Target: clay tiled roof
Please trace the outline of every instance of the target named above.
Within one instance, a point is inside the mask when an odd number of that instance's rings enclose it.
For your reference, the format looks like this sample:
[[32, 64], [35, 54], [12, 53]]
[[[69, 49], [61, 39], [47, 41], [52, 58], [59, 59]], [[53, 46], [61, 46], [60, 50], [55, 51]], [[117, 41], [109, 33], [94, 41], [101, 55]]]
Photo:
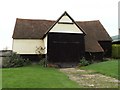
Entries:
[[48, 30], [55, 21], [47, 20], [38, 20], [24, 19], [18, 19], [17, 18], [16, 23], [14, 30], [13, 37], [15, 39], [42, 39], [47, 30]]
[[86, 51], [91, 52], [103, 52], [104, 51], [98, 42], [99, 41], [112, 41], [111, 37], [109, 35], [106, 31], [102, 24], [101, 24], [99, 20], [94, 20], [96, 21], [87, 21], [81, 22], [79, 21], [77, 22], [87, 34], [85, 36], [85, 45]]

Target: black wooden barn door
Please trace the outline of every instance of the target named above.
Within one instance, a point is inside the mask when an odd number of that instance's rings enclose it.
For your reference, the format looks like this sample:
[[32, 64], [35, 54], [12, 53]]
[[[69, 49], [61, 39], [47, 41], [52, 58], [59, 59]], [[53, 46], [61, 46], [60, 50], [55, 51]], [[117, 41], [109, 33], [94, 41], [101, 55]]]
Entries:
[[76, 34], [60, 33], [49, 33], [48, 36], [48, 54], [47, 52], [48, 61], [53, 62], [78, 62], [79, 60], [79, 58], [83, 56], [85, 51], [84, 46], [84, 37], [80, 34]]

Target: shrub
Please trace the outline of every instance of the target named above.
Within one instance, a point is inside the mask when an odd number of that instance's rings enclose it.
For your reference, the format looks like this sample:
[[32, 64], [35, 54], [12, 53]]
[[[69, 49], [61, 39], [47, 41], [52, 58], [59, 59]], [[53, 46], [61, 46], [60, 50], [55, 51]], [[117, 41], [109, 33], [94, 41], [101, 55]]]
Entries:
[[39, 46], [40, 47], [36, 47], [36, 51], [35, 51], [38, 56], [40, 61], [39, 62], [38, 64], [43, 67], [47, 67], [47, 59], [42, 57], [42, 56], [44, 53], [45, 47]]
[[90, 64], [89, 60], [88, 62], [84, 57], [80, 60], [79, 66], [86, 66]]
[[20, 57], [21, 56], [13, 52], [11, 54], [5, 55], [7, 56], [3, 58], [2, 67], [8, 68], [13, 67], [18, 67], [27, 65], [31, 63], [29, 59], [24, 59]]
[[118, 59], [116, 58], [120, 58], [120, 44], [113, 44], [112, 47], [112, 57]]
[[39, 62], [39, 65], [43, 67], [47, 67], [47, 59], [46, 58], [42, 58]]

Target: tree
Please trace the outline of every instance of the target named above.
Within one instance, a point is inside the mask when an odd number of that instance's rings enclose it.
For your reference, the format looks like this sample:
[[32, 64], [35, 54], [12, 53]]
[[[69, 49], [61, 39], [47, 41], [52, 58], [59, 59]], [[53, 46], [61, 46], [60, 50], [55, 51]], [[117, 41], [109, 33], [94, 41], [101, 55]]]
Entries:
[[42, 58], [43, 53], [44, 54], [45, 47], [39, 46], [40, 47], [36, 47], [36, 51], [35, 51], [37, 55], [38, 55], [41, 60]]
[[40, 60], [39, 64], [44, 67], [47, 67], [47, 59], [42, 57], [42, 56], [44, 53], [45, 47], [39, 46], [40, 47], [36, 47], [36, 51], [35, 51], [38, 56]]

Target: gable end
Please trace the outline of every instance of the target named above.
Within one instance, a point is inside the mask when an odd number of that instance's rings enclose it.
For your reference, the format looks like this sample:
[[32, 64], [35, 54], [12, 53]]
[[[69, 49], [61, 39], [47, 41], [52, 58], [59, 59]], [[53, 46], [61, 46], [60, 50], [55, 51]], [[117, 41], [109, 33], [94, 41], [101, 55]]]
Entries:
[[[78, 30], [79, 28], [79, 32], [83, 33], [83, 35], [86, 35], [85, 31], [75, 22], [69, 14], [65, 11], [60, 17], [59, 19], [58, 17], [58, 19], [48, 30], [45, 34], [44, 37], [47, 36], [45, 35], [49, 33], [47, 32], [49, 32], [54, 28], [56, 24], [67, 24], [68, 26], [69, 28], [69, 26], [74, 24], [75, 25]], [[62, 29], [62, 28], [61, 27], [61, 29]]]

